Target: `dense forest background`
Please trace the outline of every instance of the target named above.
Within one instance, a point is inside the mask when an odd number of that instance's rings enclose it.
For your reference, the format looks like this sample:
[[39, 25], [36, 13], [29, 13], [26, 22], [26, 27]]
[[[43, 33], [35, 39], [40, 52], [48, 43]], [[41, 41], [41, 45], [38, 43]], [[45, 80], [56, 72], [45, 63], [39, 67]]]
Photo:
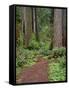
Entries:
[[48, 80], [51, 81], [65, 81], [66, 79], [66, 45], [67, 47], [66, 42], [66, 31], [67, 33], [66, 28], [66, 9], [49, 8], [43, 8], [27, 7], [18, 7], [17, 5], [16, 10], [16, 77], [18, 80], [18, 77], [22, 70], [23, 70], [28, 67], [33, 66], [31, 65], [36, 64], [39, 60], [36, 59], [42, 57], [43, 58], [48, 61], [49, 65], [48, 72], [49, 70], [48, 75], [49, 73]]

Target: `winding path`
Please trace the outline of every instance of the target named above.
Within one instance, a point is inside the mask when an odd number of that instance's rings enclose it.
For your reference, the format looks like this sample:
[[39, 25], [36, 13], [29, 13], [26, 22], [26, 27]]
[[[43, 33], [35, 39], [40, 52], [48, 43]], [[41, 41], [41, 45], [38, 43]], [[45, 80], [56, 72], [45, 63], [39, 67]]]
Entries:
[[28, 68], [27, 68], [24, 70], [23, 71], [20, 75], [19, 79], [15, 82], [17, 83], [30, 83], [43, 82], [48, 82], [48, 64], [47, 60], [43, 59], [44, 58], [39, 58], [37, 61], [37, 63]]

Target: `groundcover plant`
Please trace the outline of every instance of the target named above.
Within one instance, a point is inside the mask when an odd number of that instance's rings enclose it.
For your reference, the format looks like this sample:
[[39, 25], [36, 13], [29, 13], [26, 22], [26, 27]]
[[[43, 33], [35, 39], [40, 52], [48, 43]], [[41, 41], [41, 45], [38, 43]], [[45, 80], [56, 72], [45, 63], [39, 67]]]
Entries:
[[16, 82], [17, 84], [26, 83], [30, 83], [45, 82], [49, 82], [66, 81], [66, 46], [66, 31], [67, 33], [66, 26], [66, 8], [60, 8], [42, 7], [35, 7], [27, 6], [29, 7], [23, 6], [16, 6]]

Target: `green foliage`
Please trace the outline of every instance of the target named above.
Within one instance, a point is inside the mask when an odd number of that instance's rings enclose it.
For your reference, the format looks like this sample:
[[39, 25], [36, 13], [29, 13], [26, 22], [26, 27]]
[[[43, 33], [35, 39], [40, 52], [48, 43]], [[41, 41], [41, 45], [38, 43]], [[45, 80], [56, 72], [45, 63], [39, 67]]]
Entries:
[[40, 32], [39, 33], [40, 41], [47, 42], [45, 41], [49, 41], [50, 42], [53, 36], [53, 32], [52, 27], [54, 26], [50, 25], [48, 26], [44, 26]]
[[57, 60], [60, 64], [61, 68], [62, 69], [66, 67], [66, 58], [67, 57], [63, 56], [59, 58], [57, 58]]
[[53, 13], [53, 9], [47, 8], [38, 8], [37, 11], [37, 22], [39, 31], [43, 29], [44, 26], [45, 28], [46, 24], [48, 26], [53, 20], [53, 16], [52, 18], [53, 14], [52, 11]]
[[24, 53], [25, 53], [23, 49], [21, 47], [17, 47], [19, 48], [16, 48], [16, 67], [22, 67], [22, 65], [26, 63]]
[[66, 50], [63, 46], [62, 48], [54, 48], [48, 56], [48, 59], [52, 62], [49, 62], [49, 81], [65, 81], [66, 77]]
[[51, 62], [49, 65], [49, 81], [65, 81], [66, 79], [66, 62], [65, 64], [66, 60], [64, 57], [60, 57], [62, 58], [57, 58], [56, 61], [58, 62]]
[[51, 54], [51, 51], [49, 50], [41, 49], [39, 50], [40, 54], [41, 54], [45, 56], [47, 56]]
[[20, 31], [19, 34], [19, 36], [16, 43], [17, 43], [16, 46], [19, 47], [23, 47], [23, 35]]
[[52, 50], [50, 50], [45, 47], [44, 48], [44, 43], [43, 45], [40, 49], [39, 51], [41, 55], [42, 53], [44, 56], [48, 56], [48, 59], [61, 57], [66, 55], [66, 49], [64, 47], [60, 48], [55, 48]]
[[33, 65], [35, 62], [36, 56], [40, 53], [38, 51], [34, 50], [25, 49], [21, 47], [17, 47], [19, 48], [16, 48], [16, 67], [19, 68], [17, 67], [22, 67], [23, 68], [25, 66]]
[[16, 23], [20, 23], [21, 21], [21, 8], [20, 7], [16, 7]]
[[28, 48], [31, 49], [39, 49], [40, 48], [39, 43], [36, 39], [35, 35], [33, 33], [31, 39], [32, 40], [30, 40]]
[[32, 40], [29, 45], [28, 48], [31, 49], [39, 49], [39, 43], [37, 41], [33, 40]]
[[[29, 49], [43, 49], [43, 50], [48, 50], [50, 46], [50, 40], [49, 41], [47, 41], [43, 39], [43, 40], [38, 41], [36, 40], [35, 34], [32, 34], [32, 36], [29, 43], [29, 46], [28, 46]], [[43, 40], [44, 40], [44, 41]]]
[[[48, 78], [49, 76], [49, 81], [64, 81], [66, 76], [65, 77], [66, 67], [66, 49], [64, 47], [58, 48], [56, 48], [52, 49], [52, 46], [51, 46], [53, 38], [53, 16], [52, 18], [53, 14], [53, 9], [47, 8], [37, 8], [36, 13], [37, 11], [37, 28], [39, 36], [39, 41], [36, 40], [36, 38], [35, 33], [32, 33], [32, 35], [30, 39], [28, 47], [26, 48], [23, 47], [23, 42], [24, 38], [23, 40], [24, 35], [22, 31], [21, 30], [22, 27], [21, 24], [22, 26], [21, 21], [21, 8], [17, 7], [16, 10], [16, 21], [17, 27], [16, 25], [18, 32], [16, 46], [16, 71], [17, 69], [16, 73], [17, 73], [21, 72], [21, 68], [23, 70], [25, 68], [31, 66], [36, 63], [37, 59], [38, 56], [42, 56], [44, 58], [48, 58], [45, 60], [48, 60], [49, 64], [49, 73]], [[20, 28], [18, 28], [18, 26], [20, 23]]]
[[63, 47], [59, 48], [57, 48], [53, 49], [53, 53], [55, 57], [56, 54], [58, 56], [62, 56], [66, 54], [66, 49]]
[[66, 55], [66, 49], [63, 47], [59, 48], [54, 48], [51, 52], [51, 53], [48, 58], [51, 59], [52, 58], [56, 58], [61, 57]]

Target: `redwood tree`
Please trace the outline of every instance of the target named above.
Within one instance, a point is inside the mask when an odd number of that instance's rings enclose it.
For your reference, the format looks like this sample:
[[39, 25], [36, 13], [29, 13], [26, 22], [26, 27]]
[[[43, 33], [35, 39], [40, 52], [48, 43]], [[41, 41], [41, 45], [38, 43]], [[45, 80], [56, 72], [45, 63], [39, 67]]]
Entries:
[[66, 9], [63, 9], [62, 12], [62, 23], [63, 25], [62, 24], [63, 34], [63, 46], [66, 47]]
[[24, 33], [24, 46], [27, 48], [29, 44], [30, 36], [31, 38], [32, 28], [32, 11], [31, 7], [24, 7], [24, 11], [23, 9], [24, 13], [23, 16], [24, 14], [23, 18], [24, 17], [23, 21], [24, 19], [24, 31], [23, 29]]
[[39, 42], [39, 35], [37, 27], [37, 13], [36, 8], [33, 8], [33, 30], [35, 34], [37, 42], [38, 40]]
[[54, 32], [53, 45], [55, 47], [62, 47], [62, 9], [54, 9]]

